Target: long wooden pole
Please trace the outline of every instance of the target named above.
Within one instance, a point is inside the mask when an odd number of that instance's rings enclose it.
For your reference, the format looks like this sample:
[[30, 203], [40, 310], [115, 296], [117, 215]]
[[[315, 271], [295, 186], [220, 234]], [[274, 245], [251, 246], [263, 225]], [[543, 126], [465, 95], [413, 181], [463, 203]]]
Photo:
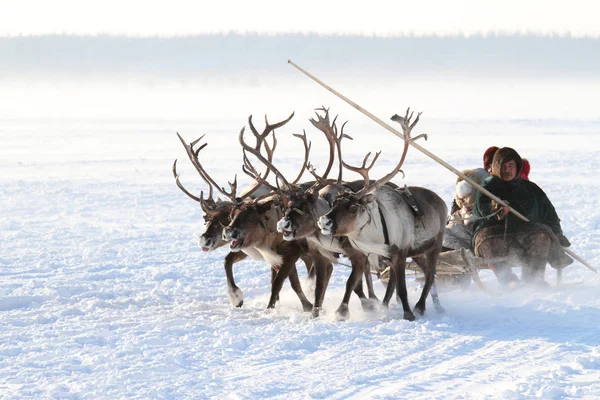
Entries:
[[[490, 198], [494, 200], [500, 205], [509, 207], [511, 212], [519, 218], [526, 222], [530, 222], [527, 218], [512, 208], [502, 200], [481, 186], [481, 185], [447, 163], [445, 161], [413, 141], [410, 141], [409, 144], [460, 177], [468, 182]], [[384, 128], [397, 136], [404, 139], [403, 134], [354, 102], [332, 88], [290, 60], [288, 60], [288, 63], [320, 85], [324, 88], [343, 100], [348, 104], [367, 116]], [[597, 270], [580, 257], [567, 248], [563, 249], [575, 259], [597, 274]]]

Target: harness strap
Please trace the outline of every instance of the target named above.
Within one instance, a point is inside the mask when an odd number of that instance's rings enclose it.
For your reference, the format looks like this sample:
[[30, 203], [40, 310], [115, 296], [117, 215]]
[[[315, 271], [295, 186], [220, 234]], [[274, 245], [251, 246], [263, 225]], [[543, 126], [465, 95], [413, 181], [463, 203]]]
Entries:
[[425, 214], [424, 213], [422, 209], [407, 187], [407, 185], [405, 185], [403, 189], [398, 190], [398, 191], [404, 198], [407, 204], [410, 208], [413, 213], [416, 217], [421, 217]]
[[385, 244], [388, 245], [389, 245], [389, 236], [387, 227], [385, 219], [382, 211], [380, 207], [378, 207], [378, 209], [380, 217], [382, 224], [383, 231], [384, 235]]

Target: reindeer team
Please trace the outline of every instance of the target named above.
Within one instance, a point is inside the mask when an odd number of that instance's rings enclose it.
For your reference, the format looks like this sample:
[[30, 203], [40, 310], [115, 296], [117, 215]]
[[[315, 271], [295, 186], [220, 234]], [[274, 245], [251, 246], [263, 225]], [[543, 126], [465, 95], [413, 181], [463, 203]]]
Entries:
[[[415, 119], [408, 109], [404, 117], [396, 115], [391, 118], [401, 125], [404, 136], [404, 145], [398, 163], [387, 175], [377, 180], [370, 179], [369, 173], [380, 153], [366, 166], [371, 154], [366, 155], [360, 168], [349, 165], [342, 159], [342, 140], [351, 138], [336, 126], [336, 120], [330, 121], [328, 109], [320, 108], [311, 123], [326, 136], [329, 146], [329, 161], [321, 177], [309, 160], [311, 146], [305, 135], [294, 135], [302, 140], [305, 156], [297, 177], [292, 182], [282, 174], [272, 160], [277, 144], [274, 131], [289, 122], [294, 114], [279, 123], [269, 124], [266, 118], [264, 131], [260, 134], [249, 117], [248, 124], [255, 140], [254, 146], [246, 142], [244, 129], [238, 134], [243, 153], [243, 171], [256, 182], [238, 196], [236, 178], [227, 191], [212, 179], [199, 158], [207, 143], [197, 145], [204, 137], [188, 144], [178, 135], [191, 162], [209, 188], [207, 198], [194, 196], [182, 185], [174, 162], [173, 172], [178, 188], [200, 204], [205, 214], [205, 230], [199, 241], [202, 251], [212, 251], [229, 243], [229, 251], [224, 261], [229, 298], [233, 306], [242, 307], [243, 293], [236, 284], [233, 275], [233, 264], [248, 257], [267, 262], [271, 267], [271, 292], [267, 308], [274, 308], [284, 281], [288, 278], [305, 311], [310, 311], [313, 318], [319, 316], [330, 277], [340, 254], [348, 258], [352, 268], [342, 301], [336, 312], [338, 319], [349, 318], [348, 304], [353, 291], [358, 296], [364, 309], [373, 311], [377, 301], [371, 277], [371, 268], [387, 262], [391, 269], [391, 276], [382, 304], [387, 307], [394, 292], [403, 308], [404, 318], [411, 321], [425, 313], [427, 297], [431, 294], [435, 310], [443, 312], [435, 286], [436, 262], [442, 246], [447, 210], [444, 201], [432, 191], [419, 187], [398, 187], [389, 181], [400, 172], [407, 154], [412, 130], [419, 120], [420, 112]], [[405, 276], [406, 258], [411, 257], [423, 271], [425, 278], [420, 298], [412, 311], [408, 302]], [[314, 301], [310, 303], [303, 291], [296, 268], [297, 259], [302, 259], [310, 277], [315, 279]], [[343, 168], [359, 173], [364, 179], [357, 181], [345, 181], [342, 176]], [[337, 155], [339, 165], [337, 179], [328, 178]], [[306, 169], [313, 175], [315, 180], [300, 182]], [[250, 155], [262, 164], [263, 173], [251, 162]], [[226, 199], [214, 199], [214, 187]], [[275, 185], [267, 179], [272, 171]], [[367, 296], [363, 290], [363, 276], [366, 282]]]

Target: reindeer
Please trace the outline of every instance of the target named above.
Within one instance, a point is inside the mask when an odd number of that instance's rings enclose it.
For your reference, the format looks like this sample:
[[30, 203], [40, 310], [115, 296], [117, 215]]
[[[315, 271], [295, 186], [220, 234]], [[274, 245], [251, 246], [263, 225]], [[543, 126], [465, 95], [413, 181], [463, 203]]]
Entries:
[[[259, 256], [266, 260], [272, 267], [272, 284], [271, 295], [267, 308], [274, 308], [284, 281], [289, 276], [293, 288], [300, 298], [304, 311], [309, 311], [314, 307], [303, 294], [295, 266], [296, 261], [300, 258], [304, 257], [305, 262], [313, 262], [310, 256], [306, 256], [306, 245], [305, 241], [286, 242], [276, 228], [276, 223], [281, 217], [280, 201], [277, 195], [270, 194], [250, 201], [237, 204], [230, 213], [230, 221], [223, 231], [223, 239], [230, 242], [230, 251], [235, 252], [242, 251], [249, 255]], [[261, 143], [265, 134], [259, 134], [254, 127], [250, 116], [249, 121], [250, 128], [256, 139], [256, 145], [252, 147], [246, 144], [243, 139], [245, 128], [242, 129], [239, 135], [239, 140], [244, 150], [244, 171], [251, 176], [261, 179], [261, 182], [267, 182], [265, 177], [261, 176], [251, 163], [246, 154], [249, 151], [267, 163], [271, 163], [272, 159], [266, 160], [260, 151]], [[305, 147], [305, 157], [309, 156], [310, 146], [307, 142], [305, 133], [303, 139]], [[303, 167], [294, 183], [298, 181], [304, 173], [304, 162]]]
[[[366, 155], [360, 168], [343, 163], [344, 167], [362, 175], [365, 183], [363, 188], [355, 193], [343, 193], [336, 198], [330, 211], [318, 219], [322, 235], [347, 236], [352, 246], [366, 254], [376, 254], [390, 259], [392, 273], [396, 280], [390, 279], [383, 303], [387, 305], [396, 287], [397, 297], [404, 310], [404, 319], [415, 321], [415, 316], [408, 303], [405, 278], [406, 258], [411, 257], [425, 273], [425, 281], [421, 295], [414, 309], [415, 314], [423, 315], [426, 307], [426, 299], [434, 282], [437, 258], [441, 249], [447, 212], [447, 208], [443, 200], [435, 193], [427, 189], [419, 187], [410, 187], [404, 189], [408, 197], [414, 199], [421, 208], [422, 216], [415, 216], [405, 194], [384, 185], [398, 173], [405, 159], [411, 138], [410, 133], [419, 120], [420, 112], [411, 124], [412, 114], [407, 110], [405, 117], [393, 116], [392, 120], [399, 122], [403, 129], [405, 142], [403, 152], [399, 162], [391, 172], [379, 180], [371, 183], [367, 172], [372, 168], [380, 153], [376, 154], [369, 167], [365, 167], [370, 154]], [[349, 298], [349, 291], [355, 286], [362, 271], [354, 267], [349, 278], [344, 299]], [[432, 292], [435, 309], [443, 311], [434, 286]], [[345, 307], [343, 302], [340, 308]]]
[[[181, 136], [177, 134], [184, 147], [189, 158], [199, 174], [209, 187], [208, 198], [204, 200], [203, 193], [198, 197], [190, 193], [181, 183], [176, 168], [177, 159], [173, 165], [173, 172], [177, 185], [187, 196], [200, 203], [201, 207], [204, 212], [205, 230], [199, 239], [199, 245], [203, 251], [212, 251], [229, 243], [222, 238], [223, 234], [223, 227], [228, 226], [231, 212], [238, 205], [251, 199], [263, 196], [270, 192], [269, 188], [257, 182], [252, 186], [241, 193], [241, 197], [236, 197], [237, 179], [229, 184], [232, 191], [228, 192], [213, 180], [202, 165], [199, 159], [199, 152], [208, 145], [205, 143], [196, 149], [194, 147], [204, 136], [189, 144], [185, 142]], [[246, 252], [230, 251], [225, 258], [224, 263], [229, 297], [232, 305], [240, 308], [243, 304], [243, 291], [236, 285], [233, 274], [233, 264], [245, 259], [249, 254], [254, 257], [261, 257], [249, 247]], [[267, 124], [261, 136], [259, 147], [263, 144], [271, 161], [277, 143], [274, 136], [271, 148], [265, 141], [266, 137], [275, 129], [287, 123], [293, 117], [293, 113], [288, 119], [276, 124]], [[213, 187], [216, 187], [218, 191], [228, 199], [215, 201], [213, 197]], [[301, 287], [296, 273], [289, 276], [294, 288]], [[308, 267], [312, 262], [308, 259], [303, 259]], [[255, 130], [251, 122], [251, 129]], [[268, 175], [268, 170], [264, 176]]]

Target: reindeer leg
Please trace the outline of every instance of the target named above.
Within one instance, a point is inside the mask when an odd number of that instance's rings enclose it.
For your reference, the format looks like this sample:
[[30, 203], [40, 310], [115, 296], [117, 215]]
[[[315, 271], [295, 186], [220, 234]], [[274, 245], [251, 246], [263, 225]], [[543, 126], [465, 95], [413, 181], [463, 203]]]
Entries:
[[426, 254], [425, 256], [413, 257], [413, 259], [424, 273], [425, 279], [421, 296], [414, 308], [414, 313], [420, 316], [424, 315], [426, 308], [426, 302], [427, 296], [431, 293], [432, 300], [434, 304], [434, 307], [438, 313], [444, 313], [445, 311], [440, 302], [436, 286], [435, 285], [435, 268], [437, 261], [437, 257], [438, 253], [436, 249]]
[[274, 308], [276, 303], [279, 299], [279, 294], [286, 278], [289, 278], [292, 288], [298, 296], [302, 304], [304, 311], [309, 311], [312, 309], [312, 305], [303, 293], [296, 267], [295, 266], [295, 262], [286, 261], [278, 270], [276, 268], [272, 268], [272, 273], [271, 296], [267, 308], [270, 309]]
[[406, 256], [403, 254], [395, 254], [392, 260], [392, 265], [396, 276], [397, 298], [402, 305], [404, 312], [403, 318], [410, 321], [414, 321], [416, 319], [415, 316], [411, 310], [408, 302], [408, 298], [405, 278], [406, 260]]
[[[291, 284], [292, 288], [299, 298], [301, 302], [303, 307], [303, 311], [306, 312], [313, 310], [313, 305], [307, 298], [303, 292], [302, 288], [295, 265], [295, 262], [292, 262], [287, 274]], [[278, 272], [280, 273], [283, 272], [284, 268]], [[278, 288], [281, 289], [281, 287]]]
[[396, 286], [396, 277], [393, 268], [390, 268], [390, 275], [384, 298], [382, 302], [382, 305], [387, 308], [389, 307], [389, 302], [391, 299], [394, 293]]
[[[362, 276], [360, 276], [356, 285], [354, 289], [354, 293], [359, 297], [363, 310], [368, 311], [375, 311], [375, 305], [373, 301], [365, 295], [364, 291], [363, 286]], [[362, 273], [366, 275], [366, 272]], [[367, 268], [368, 266], [363, 267]]]
[[240, 251], [241, 252], [229, 252], [224, 260], [224, 266], [226, 275], [228, 292], [229, 298], [232, 305], [236, 307], [242, 307], [243, 303], [243, 293], [241, 289], [235, 284], [233, 273], [233, 264], [246, 258], [247, 256], [246, 254]]
[[280, 291], [283, 284], [278, 282], [277, 285], [279, 286], [279, 290], [277, 290], [276, 294], [274, 291], [274, 287], [276, 283], [276, 279], [278, 275], [278, 268], [271, 266], [271, 294], [267, 308], [270, 309], [274, 308], [276, 303], [279, 301], [279, 291]]
[[296, 261], [299, 259], [301, 252], [299, 245], [295, 242], [284, 242], [277, 249], [278, 254], [281, 254], [283, 258], [281, 267], [272, 269], [272, 275], [271, 296], [267, 308], [269, 309], [274, 307], [279, 298], [279, 294], [282, 288], [284, 281], [289, 277], [292, 288], [296, 293], [302, 303], [304, 311], [310, 311], [312, 308], [312, 304], [306, 297], [303, 292], [295, 265]]
[[311, 292], [315, 290], [316, 272], [316, 268], [314, 258], [310, 255], [305, 253], [300, 257], [304, 263], [306, 267], [307, 271], [307, 275], [306, 279], [307, 287], [309, 287]]
[[304, 254], [300, 257], [301, 259], [305, 265], [307, 270], [307, 278], [314, 279], [315, 276], [314, 263], [312, 255]]
[[[270, 309], [274, 308], [276, 304], [279, 300], [279, 294], [282, 288], [284, 282], [292, 273], [290, 264], [284, 262], [282, 266], [271, 266], [271, 294], [269, 302], [267, 308]], [[297, 280], [297, 271], [293, 265], [296, 278]], [[294, 280], [290, 277], [290, 281]], [[293, 283], [291, 287], [294, 287]]]
[[326, 289], [333, 270], [332, 264], [325, 258], [321, 256], [315, 256], [313, 260], [313, 268], [315, 271], [316, 278], [315, 293], [315, 299], [311, 314], [311, 318], [315, 318], [318, 317], [321, 309]]
[[434, 279], [433, 283], [432, 284], [430, 293], [434, 306], [435, 310], [440, 314], [445, 314], [445, 311], [446, 312], [444, 308], [441, 304], [438, 293], [437, 286]]
[[[366, 262], [366, 257], [363, 253], [358, 253], [349, 257], [352, 265], [352, 271], [347, 281], [343, 299], [341, 303], [336, 312], [338, 319], [342, 319], [345, 320], [349, 318], [348, 304], [352, 293], [355, 289], [362, 276]], [[362, 291], [362, 286], [360, 290]]]
[[364, 275], [369, 299], [373, 300], [374, 301], [378, 301], [378, 299], [374, 291], [371, 270], [371, 264], [369, 259], [365, 268]]

